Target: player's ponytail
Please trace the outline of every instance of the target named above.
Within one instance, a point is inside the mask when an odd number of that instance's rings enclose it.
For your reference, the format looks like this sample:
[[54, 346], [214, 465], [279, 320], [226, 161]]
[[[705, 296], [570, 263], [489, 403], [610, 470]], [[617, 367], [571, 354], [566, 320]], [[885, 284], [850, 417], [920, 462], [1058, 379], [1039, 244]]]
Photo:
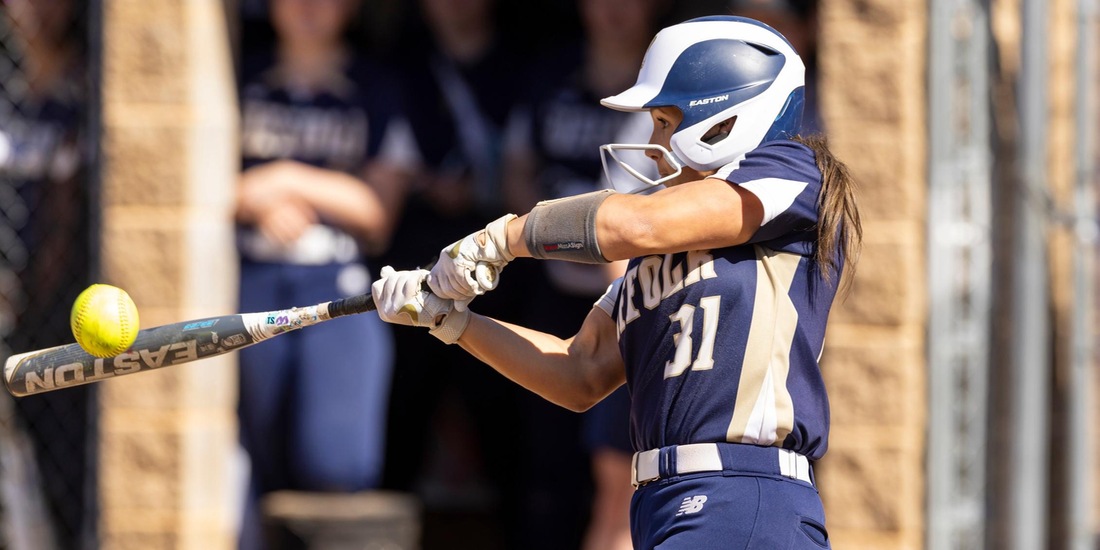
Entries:
[[846, 165], [829, 150], [825, 135], [818, 135], [796, 137], [795, 141], [804, 144], [814, 152], [817, 165], [822, 175], [822, 186], [818, 205], [817, 245], [814, 251], [814, 262], [827, 282], [842, 271], [842, 290], [846, 290], [850, 284], [861, 248], [862, 232], [860, 216], [856, 203], [854, 182]]

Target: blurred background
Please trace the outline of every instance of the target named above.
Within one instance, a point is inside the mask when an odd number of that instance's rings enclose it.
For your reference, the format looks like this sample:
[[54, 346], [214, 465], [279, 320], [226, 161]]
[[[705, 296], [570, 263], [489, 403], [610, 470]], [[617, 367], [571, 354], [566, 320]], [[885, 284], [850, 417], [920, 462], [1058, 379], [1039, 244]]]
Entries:
[[[701, 15], [734, 13], [764, 20], [786, 34], [808, 65], [805, 128], [823, 132], [859, 182], [866, 243], [852, 293], [834, 308], [822, 366], [832, 403], [830, 451], [816, 469], [834, 549], [1100, 549], [1096, 314], [1098, 0], [4, 0], [0, 20], [0, 344], [3, 356], [72, 342], [67, 315], [75, 296], [93, 281], [121, 285], [135, 298], [145, 327], [240, 310], [251, 289], [269, 288], [273, 300], [298, 300], [301, 280], [339, 294], [359, 290], [383, 265], [410, 268], [431, 260], [441, 247], [509, 211], [526, 211], [537, 200], [600, 187], [595, 145], [638, 133], [631, 119], [605, 116], [596, 101], [631, 84], [648, 40], [659, 27]], [[623, 549], [630, 453], [617, 440], [628, 428], [620, 403], [579, 416], [554, 408], [424, 333], [389, 326], [359, 355], [304, 340], [277, 354], [294, 364], [253, 371], [237, 355], [18, 400], [0, 394], [0, 549], [312, 548], [317, 549]], [[568, 335], [610, 274], [566, 272], [517, 263], [478, 311]], [[347, 361], [374, 370], [369, 395], [338, 390], [352, 387], [333, 366]], [[295, 243], [307, 235], [324, 258], [273, 252], [261, 242]], [[275, 281], [256, 275], [257, 264], [280, 267]], [[339, 265], [328, 279], [316, 279], [320, 265]]]

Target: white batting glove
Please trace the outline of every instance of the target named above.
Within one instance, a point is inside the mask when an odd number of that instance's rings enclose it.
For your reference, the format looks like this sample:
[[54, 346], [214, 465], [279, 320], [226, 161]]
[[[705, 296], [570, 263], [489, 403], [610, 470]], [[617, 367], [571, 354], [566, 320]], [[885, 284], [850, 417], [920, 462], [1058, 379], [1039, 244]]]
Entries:
[[438, 260], [432, 268], [428, 283], [434, 293], [443, 298], [454, 300], [456, 310], [465, 311], [468, 304], [472, 299], [495, 288], [499, 280], [499, 274], [506, 264], [515, 258], [507, 248], [506, 228], [509, 221], [517, 217], [513, 214], [508, 214], [488, 224], [484, 230], [475, 232], [445, 248], [441, 252]]
[[443, 299], [424, 289], [423, 283], [430, 273], [425, 270], [396, 271], [390, 266], [384, 266], [381, 271], [381, 277], [372, 283], [372, 293], [380, 318], [389, 323], [429, 328], [430, 333], [446, 343], [451, 344], [455, 343], [464, 331], [469, 321], [469, 313], [465, 311], [456, 311], [451, 300]]

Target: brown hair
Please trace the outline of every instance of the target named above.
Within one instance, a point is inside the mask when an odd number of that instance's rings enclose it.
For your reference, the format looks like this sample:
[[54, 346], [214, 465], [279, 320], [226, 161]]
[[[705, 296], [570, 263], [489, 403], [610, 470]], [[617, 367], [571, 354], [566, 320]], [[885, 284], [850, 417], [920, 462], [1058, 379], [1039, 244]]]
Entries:
[[855, 184], [846, 165], [829, 150], [827, 140], [822, 133], [808, 136], [796, 136], [794, 141], [804, 144], [814, 152], [817, 166], [822, 175], [822, 187], [818, 202], [817, 242], [813, 254], [814, 263], [828, 283], [841, 269], [842, 261], [847, 269], [843, 269], [841, 287], [844, 292], [850, 285], [862, 244], [862, 227], [855, 196]]

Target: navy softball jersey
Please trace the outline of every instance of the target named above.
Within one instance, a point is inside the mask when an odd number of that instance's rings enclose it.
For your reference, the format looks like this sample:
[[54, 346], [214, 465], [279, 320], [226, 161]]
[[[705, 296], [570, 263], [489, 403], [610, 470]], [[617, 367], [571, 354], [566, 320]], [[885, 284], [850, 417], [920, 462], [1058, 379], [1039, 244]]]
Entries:
[[362, 59], [356, 59], [343, 74], [333, 75], [332, 80], [319, 90], [296, 90], [291, 79], [276, 66], [270, 56], [264, 55], [250, 61], [242, 88], [242, 134], [241, 149], [244, 169], [270, 160], [289, 158], [320, 167], [357, 174], [368, 160], [382, 154], [383, 138], [394, 121], [399, 119], [401, 101], [393, 78], [381, 66]]
[[[241, 445], [249, 452], [251, 473], [239, 543], [243, 550], [263, 548], [262, 523], [259, 511], [259, 496], [276, 490], [355, 491], [377, 487], [382, 475], [386, 412], [394, 352], [391, 329], [374, 314], [346, 317], [240, 351], [239, 413]], [[402, 133], [401, 101], [387, 72], [365, 60], [356, 59], [315, 89], [304, 89], [269, 56], [249, 65], [241, 90], [242, 167], [246, 169], [283, 158], [361, 177], [368, 162], [381, 159], [396, 163], [415, 157], [407, 129]], [[240, 267], [240, 311], [260, 311], [299, 306], [369, 291], [370, 280], [365, 256], [354, 236], [322, 218], [289, 247], [270, 241], [252, 225], [237, 226]]]
[[614, 312], [632, 400], [631, 423], [632, 443], [638, 451], [691, 443], [726, 442], [782, 447], [818, 460], [826, 451], [830, 410], [818, 365], [829, 309], [835, 294], [839, 273], [826, 281], [812, 261], [821, 179], [812, 150], [792, 140], [765, 143], [714, 175], [753, 192], [762, 202], [765, 212], [762, 225], [747, 244], [720, 249], [633, 258], [623, 279]]

